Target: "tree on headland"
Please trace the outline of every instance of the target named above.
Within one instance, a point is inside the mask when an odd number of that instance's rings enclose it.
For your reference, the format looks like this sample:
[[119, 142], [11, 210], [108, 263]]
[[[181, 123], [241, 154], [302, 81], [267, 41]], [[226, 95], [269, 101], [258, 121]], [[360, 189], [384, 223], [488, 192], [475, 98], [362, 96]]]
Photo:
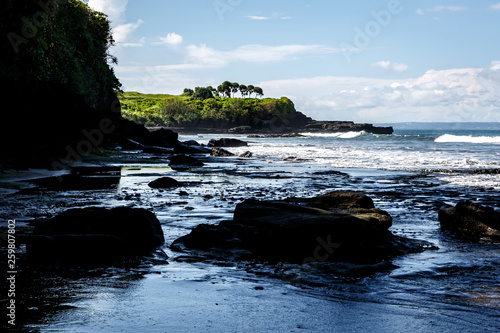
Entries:
[[186, 87], [183, 91], [182, 96], [186, 96], [191, 97], [194, 95], [194, 90], [187, 88]]
[[243, 98], [245, 98], [245, 97], [247, 94], [248, 93], [247, 86], [243, 84], [242, 83], [239, 87], [240, 92]]
[[247, 88], [247, 92], [249, 96], [250, 98], [251, 96], [251, 94], [254, 93], [254, 88], [256, 88], [252, 85], [248, 85]]
[[203, 87], [197, 87], [193, 90], [194, 89], [185, 88], [181, 96], [191, 97], [198, 100], [203, 100], [216, 97], [223, 98], [235, 98], [236, 94], [240, 91], [242, 98], [250, 97], [254, 92], [258, 98], [264, 95], [262, 88], [249, 85], [240, 84], [236, 82], [224, 81], [222, 84], [218, 85], [216, 89], [211, 86]]
[[255, 92], [257, 96], [263, 97], [264, 94], [262, 88], [258, 87], [254, 87], [253, 91]]
[[224, 81], [221, 85], [221, 89], [220, 90], [223, 96], [225, 95], [225, 96], [229, 98], [231, 97], [232, 87], [232, 83], [228, 81]]
[[233, 94], [233, 98], [234, 96], [234, 94], [238, 92], [239, 90], [239, 83], [235, 82], [231, 84], [231, 91]]
[[194, 91], [193, 97], [196, 99], [201, 100], [209, 99], [210, 98], [214, 98], [214, 97], [212, 93], [212, 87], [196, 87]]

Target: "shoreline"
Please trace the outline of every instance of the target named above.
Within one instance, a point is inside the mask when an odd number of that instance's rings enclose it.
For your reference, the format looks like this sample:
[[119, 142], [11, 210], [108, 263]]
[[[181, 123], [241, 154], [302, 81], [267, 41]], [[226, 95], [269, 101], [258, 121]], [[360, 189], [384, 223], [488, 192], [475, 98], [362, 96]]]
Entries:
[[300, 135], [300, 133], [316, 133], [320, 134], [359, 132], [364, 132], [374, 134], [391, 135], [394, 131], [392, 127], [382, 127], [374, 126], [371, 124], [354, 124], [355, 126], [336, 126], [328, 128], [328, 124], [324, 125], [325, 122], [319, 122], [322, 124], [309, 127], [285, 128], [279, 128], [279, 130], [273, 130], [269, 128], [258, 129], [250, 128], [244, 126], [229, 128], [216, 128], [194, 127], [182, 127], [160, 126], [150, 126], [146, 127], [149, 131], [153, 131], [161, 129], [171, 130], [179, 134], [187, 134], [191, 135], [202, 134], [230, 134], [253, 135], [274, 136], [278, 137], [281, 136]]
[[[73, 184], [87, 188], [89, 180], [113, 176], [114, 181], [92, 190], [76, 187], [69, 190], [51, 189], [46, 181], [41, 187], [3, 198], [3, 216], [17, 219], [20, 241], [24, 229], [33, 227], [39, 218], [52, 216], [70, 208], [132, 206], [153, 211], [162, 224], [167, 244], [161, 249], [169, 258], [163, 261], [152, 258], [143, 260], [138, 267], [118, 267], [87, 271], [82, 268], [80, 277], [70, 272], [53, 271], [35, 277], [45, 288], [27, 310], [20, 306], [19, 313], [26, 313], [30, 327], [46, 332], [56, 329], [77, 332], [112, 329], [133, 332], [145, 325], [160, 331], [170, 330], [197, 332], [229, 330], [247, 332], [258, 330], [297, 331], [304, 329], [319, 331], [356, 329], [360, 331], [378, 325], [383, 331], [398, 331], [410, 329], [445, 332], [453, 332], [464, 329], [472, 331], [497, 327], [498, 303], [494, 280], [498, 259], [497, 245], [464, 242], [440, 231], [436, 223], [436, 212], [443, 202], [454, 203], [464, 197], [493, 202], [498, 198], [498, 191], [486, 191], [449, 185], [432, 175], [377, 169], [344, 169], [327, 164], [314, 164], [313, 160], [283, 159], [289, 152], [282, 156], [256, 155], [250, 159], [212, 157], [208, 155], [196, 155], [206, 166], [182, 171], [172, 170], [168, 165], [169, 154], [122, 152], [114, 156], [88, 156], [80, 166], [89, 170], [73, 170], [85, 180]], [[247, 198], [278, 199], [292, 196], [309, 197], [337, 188], [363, 191], [375, 199], [377, 206], [389, 212], [395, 221], [391, 230], [397, 235], [430, 241], [441, 249], [390, 259], [396, 268], [364, 279], [350, 280], [315, 269], [288, 264], [274, 265], [255, 262], [218, 262], [171, 249], [170, 244], [201, 223], [215, 224], [230, 219], [237, 203]], [[181, 188], [164, 190], [150, 189], [148, 182], [169, 175], [183, 184]], [[103, 175], [103, 168], [119, 168], [119, 176], [112, 170]], [[20, 291], [24, 284], [31, 276], [19, 280]], [[248, 148], [227, 148], [235, 153]], [[292, 284], [296, 280], [305, 281], [302, 285]], [[26, 269], [25, 273], [45, 271]], [[60, 285], [61, 277], [65, 283], [64, 289]]]

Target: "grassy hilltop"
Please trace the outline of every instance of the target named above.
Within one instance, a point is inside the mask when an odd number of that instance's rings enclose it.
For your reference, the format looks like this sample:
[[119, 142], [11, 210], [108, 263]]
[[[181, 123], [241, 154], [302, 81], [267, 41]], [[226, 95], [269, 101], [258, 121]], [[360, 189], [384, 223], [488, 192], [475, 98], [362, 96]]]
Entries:
[[271, 119], [276, 116], [284, 116], [293, 114], [295, 110], [293, 102], [285, 96], [279, 99], [267, 98], [262, 99], [246, 97], [238, 98], [215, 94], [206, 95], [195, 93], [201, 91], [197, 88], [196, 92], [187, 88], [182, 95], [154, 94], [143, 94], [136, 92], [123, 92], [119, 97], [122, 107], [122, 115], [127, 119], [150, 126], [191, 127], [222, 128], [227, 128], [241, 126], [256, 126], [263, 121]]

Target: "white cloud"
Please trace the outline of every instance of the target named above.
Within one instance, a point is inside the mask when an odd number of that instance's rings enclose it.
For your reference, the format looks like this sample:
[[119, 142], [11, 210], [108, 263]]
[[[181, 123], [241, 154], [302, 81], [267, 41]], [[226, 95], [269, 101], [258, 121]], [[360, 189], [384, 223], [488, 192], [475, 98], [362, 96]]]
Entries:
[[141, 44], [137, 43], [133, 43], [129, 42], [129, 38], [132, 33], [141, 25], [145, 22], [139, 19], [136, 23], [131, 23], [119, 25], [113, 28], [112, 31], [113, 37], [115, 40], [116, 44], [124, 46], [138, 46]]
[[88, 5], [94, 10], [105, 13], [107, 15], [113, 26], [119, 25], [125, 23], [125, 13], [128, 2], [128, 0], [89, 0]]
[[269, 17], [259, 16], [247, 16], [247, 18], [249, 18], [251, 20], [266, 20], [270, 19]]
[[161, 37], [160, 40], [161, 41], [160, 44], [169, 45], [178, 45], [182, 44], [183, 40], [183, 38], [181, 35], [174, 33], [170, 33], [165, 37]]
[[143, 40], [139, 41], [129, 41], [130, 37], [137, 28], [145, 22], [140, 19], [135, 23], [126, 23], [126, 12], [128, 0], [89, 0], [88, 5], [94, 10], [105, 13], [108, 17], [111, 23], [113, 37], [117, 45], [125, 47], [138, 46], [143, 46]]
[[500, 10], [500, 3], [496, 3], [498, 4], [494, 4], [489, 7], [492, 9]]
[[259, 83], [268, 96], [289, 96], [294, 102], [297, 109], [317, 119], [333, 120], [338, 119], [372, 122], [425, 121], [500, 121], [500, 62], [493, 62], [489, 67], [442, 70], [430, 70], [420, 77], [415, 79], [396, 80], [353, 77], [319, 77], [299, 79], [268, 81]]
[[300, 55], [311, 54], [319, 54], [338, 53], [343, 51], [340, 49], [333, 48], [323, 45], [289, 45], [275, 46], [253, 45], [246, 45], [230, 51], [221, 51], [213, 49], [204, 44], [199, 46], [193, 45], [187, 46], [188, 55], [194, 62], [210, 65], [214, 67], [222, 67], [234, 62], [249, 62], [253, 63], [264, 62], [274, 62], [294, 59]]
[[403, 72], [409, 69], [408, 65], [404, 64], [392, 63], [389, 61], [380, 61], [371, 64], [372, 67], [378, 67], [385, 70], [390, 70], [396, 72]]
[[424, 9], [418, 9], [416, 10], [417, 14], [422, 15], [423, 15], [427, 12], [436, 12], [447, 11], [456, 12], [465, 10], [468, 8], [461, 6], [444, 6], [440, 5], [442, 6], [436, 6]]

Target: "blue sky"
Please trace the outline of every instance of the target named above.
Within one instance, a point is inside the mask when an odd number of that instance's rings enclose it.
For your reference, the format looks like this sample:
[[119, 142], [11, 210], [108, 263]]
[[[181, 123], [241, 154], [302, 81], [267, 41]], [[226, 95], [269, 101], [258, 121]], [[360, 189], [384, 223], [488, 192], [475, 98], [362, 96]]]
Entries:
[[91, 7], [107, 14], [111, 21], [116, 44], [111, 51], [119, 58], [115, 70], [126, 91], [180, 94], [185, 87], [216, 86], [226, 80], [262, 86], [266, 98], [286, 96], [293, 100], [297, 109], [316, 119], [375, 122], [434, 121], [500, 121], [500, 1], [362, 0], [356, 1], [318, 0], [88, 0]]

